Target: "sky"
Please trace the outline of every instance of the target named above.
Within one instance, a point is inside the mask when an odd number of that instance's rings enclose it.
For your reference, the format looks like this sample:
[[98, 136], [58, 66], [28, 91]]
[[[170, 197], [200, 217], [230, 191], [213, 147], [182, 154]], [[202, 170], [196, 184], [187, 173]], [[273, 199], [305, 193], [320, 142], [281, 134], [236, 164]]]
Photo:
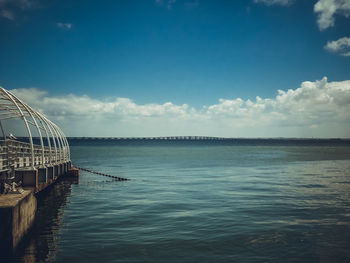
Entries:
[[219, 0], [144, 0], [104, 1], [78, 0], [73, 1], [43, 0], [0, 0], [0, 86], [11, 91], [35, 109], [40, 111], [60, 126], [67, 136], [111, 137], [196, 135], [205, 136], [242, 137], [350, 137], [350, 0]]

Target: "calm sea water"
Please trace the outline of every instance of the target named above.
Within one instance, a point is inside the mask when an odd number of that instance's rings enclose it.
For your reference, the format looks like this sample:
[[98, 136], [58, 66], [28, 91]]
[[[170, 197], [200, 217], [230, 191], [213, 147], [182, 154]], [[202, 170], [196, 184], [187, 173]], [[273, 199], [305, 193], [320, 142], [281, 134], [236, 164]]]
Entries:
[[40, 198], [36, 224], [29, 238], [16, 254], [14, 262], [217, 262], [350, 262], [350, 146], [341, 143], [307, 144], [293, 141], [284, 143], [234, 144], [180, 143], [87, 143], [82, 141], [71, 144], [72, 161], [75, 165], [131, 179], [123, 182], [81, 171], [78, 185], [64, 179]]

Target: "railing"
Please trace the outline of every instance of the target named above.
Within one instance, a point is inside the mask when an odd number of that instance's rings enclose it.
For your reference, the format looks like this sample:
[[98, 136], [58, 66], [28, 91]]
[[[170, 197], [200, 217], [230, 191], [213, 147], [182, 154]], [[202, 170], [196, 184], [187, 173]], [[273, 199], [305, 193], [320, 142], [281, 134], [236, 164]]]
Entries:
[[65, 147], [54, 149], [56, 148], [50, 148], [46, 146], [44, 148], [40, 145], [33, 145], [33, 149], [34, 155], [32, 155], [31, 147], [29, 143], [22, 142], [14, 140], [0, 140], [0, 172], [5, 171], [9, 171], [24, 168], [35, 168], [52, 165], [69, 161], [68, 152], [69, 150]]

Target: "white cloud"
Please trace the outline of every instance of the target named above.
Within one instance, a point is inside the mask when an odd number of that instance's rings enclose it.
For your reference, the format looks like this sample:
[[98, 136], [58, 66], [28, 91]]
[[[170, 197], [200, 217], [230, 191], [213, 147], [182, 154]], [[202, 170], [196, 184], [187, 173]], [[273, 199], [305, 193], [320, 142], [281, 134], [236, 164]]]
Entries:
[[191, 9], [191, 8], [195, 8], [199, 6], [199, 0], [193, 0], [185, 2], [185, 4], [184, 4], [186, 8]]
[[3, 9], [1, 10], [0, 11], [0, 16], [1, 16], [9, 20], [14, 20], [15, 18], [14, 13], [9, 10]]
[[23, 9], [29, 9], [35, 7], [37, 5], [37, 1], [33, 0], [0, 0], [0, 6], [3, 6], [8, 5], [13, 7], [17, 7]]
[[34, 108], [39, 110], [56, 123], [70, 136], [142, 136], [185, 135], [200, 135], [234, 137], [272, 137], [276, 136], [295, 137], [350, 137], [350, 80], [338, 82], [328, 82], [326, 77], [321, 80], [313, 82], [309, 81], [304, 81], [298, 89], [279, 90], [275, 98], [263, 98], [257, 97], [253, 100], [244, 100], [240, 98], [230, 99], [220, 99], [217, 104], [195, 108], [185, 104], [179, 105], [169, 102], [140, 105], [127, 98], [107, 98], [103, 100], [95, 99], [88, 96], [78, 96], [71, 94], [63, 96], [51, 96], [47, 92], [36, 89], [23, 89], [11, 90], [17, 95]]
[[344, 15], [345, 17], [349, 17], [350, 13], [350, 0], [318, 0], [314, 7], [314, 12], [318, 14], [318, 18], [317, 22], [320, 30], [324, 30], [330, 27], [333, 27], [335, 23], [335, 19], [334, 16], [337, 15]]
[[326, 47], [325, 45], [325, 49], [331, 52], [338, 53], [344, 56], [350, 56], [350, 38], [346, 37], [344, 37], [334, 41], [328, 41]]
[[70, 30], [72, 28], [72, 24], [70, 23], [66, 23], [59, 22], [55, 24], [58, 26], [56, 27], [62, 28], [60, 29]]
[[169, 9], [173, 8], [172, 7], [176, 2], [176, 0], [155, 0], [155, 2], [159, 5], [164, 5]]
[[37, 1], [35, 0], [11, 0], [11, 2], [15, 3], [22, 9], [29, 9], [33, 8], [37, 6]]
[[22, 10], [26, 10], [34, 8], [38, 5], [36, 0], [0, 0], [0, 16], [9, 20], [15, 20], [16, 16], [15, 15], [16, 12]]
[[293, 0], [254, 0], [254, 3], [262, 3], [269, 6], [272, 5], [278, 5], [287, 6], [293, 3], [295, 1]]

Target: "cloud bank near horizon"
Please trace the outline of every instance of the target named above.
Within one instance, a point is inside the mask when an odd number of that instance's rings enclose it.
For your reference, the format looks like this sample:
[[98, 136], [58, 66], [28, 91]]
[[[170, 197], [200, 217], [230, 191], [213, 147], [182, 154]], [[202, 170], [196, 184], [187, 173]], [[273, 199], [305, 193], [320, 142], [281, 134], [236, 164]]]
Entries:
[[129, 98], [114, 97], [101, 100], [92, 98], [86, 95], [82, 96], [71, 94], [59, 96], [54, 96], [42, 90], [34, 88], [12, 90], [13, 93], [35, 109], [43, 113], [50, 119], [60, 126], [67, 136], [166, 136], [185, 135], [195, 135], [233, 137], [350, 137], [350, 80], [335, 82], [328, 82], [326, 76], [322, 80], [302, 82], [299, 88], [287, 90], [279, 90], [274, 98], [261, 98], [257, 96], [254, 100], [237, 98], [233, 99], [220, 99], [217, 104], [195, 108], [187, 104], [177, 105], [171, 102], [139, 105]]

